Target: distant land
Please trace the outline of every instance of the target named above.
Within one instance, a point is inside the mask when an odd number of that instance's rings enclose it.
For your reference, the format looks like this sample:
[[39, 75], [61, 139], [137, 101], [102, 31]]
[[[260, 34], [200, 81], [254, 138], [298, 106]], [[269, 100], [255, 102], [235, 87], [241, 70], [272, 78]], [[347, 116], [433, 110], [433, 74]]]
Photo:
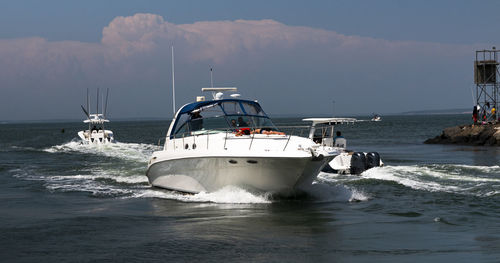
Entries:
[[[335, 115], [335, 117], [360, 117], [373, 116], [375, 113], [383, 117], [384, 116], [410, 115], [426, 115], [457, 114], [472, 114], [472, 109], [461, 108], [459, 109], [448, 109], [430, 110], [408, 111], [407, 112], [391, 113], [378, 112], [372, 113], [350, 114], [346, 114], [340, 113], [342, 114]], [[330, 114], [326, 113], [327, 114], [268, 114], [272, 118], [291, 118], [316, 117], [332, 117], [331, 112]]]
[[[0, 124], [8, 124], [41, 123], [83, 123], [84, 118], [80, 118], [82, 119], [55, 119], [33, 120], [0, 120]], [[114, 123], [115, 122], [141, 121], [171, 121], [171, 118], [142, 117], [124, 118], [115, 118], [109, 117], [110, 121]]]
[[462, 109], [451, 109], [435, 110], [431, 110], [411, 111], [399, 113], [402, 115], [423, 115], [452, 114], [472, 114], [472, 110], [470, 109], [460, 108]]
[[[463, 108], [461, 109], [453, 109], [431, 110], [410, 111], [398, 113], [378, 113], [382, 116], [407, 115], [427, 115], [450, 114], [471, 114], [471, 110]], [[57, 119], [35, 120], [0, 120], [0, 124], [25, 123], [52, 123], [75, 122], [82, 122], [83, 118], [81, 119]], [[171, 118], [152, 117], [116, 118], [110, 117], [111, 122], [134, 121], [171, 121]], [[267, 114], [272, 118], [294, 118], [317, 117], [331, 117], [331, 114], [274, 114], [270, 113], [272, 114]], [[334, 117], [362, 117], [371, 116], [374, 114], [370, 114], [354, 114], [350, 115], [342, 114], [337, 115]]]

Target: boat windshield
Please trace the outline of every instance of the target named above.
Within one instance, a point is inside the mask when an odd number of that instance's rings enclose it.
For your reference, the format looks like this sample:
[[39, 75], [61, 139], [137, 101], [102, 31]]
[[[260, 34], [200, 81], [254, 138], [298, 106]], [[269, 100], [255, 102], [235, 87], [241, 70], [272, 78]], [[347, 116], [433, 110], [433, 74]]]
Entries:
[[258, 103], [250, 101], [231, 100], [225, 101], [215, 101], [212, 103], [205, 103], [197, 105], [190, 110], [179, 114], [171, 132], [170, 137], [180, 137], [199, 133], [214, 132], [219, 132], [234, 131], [243, 128], [248, 128], [252, 130], [260, 129], [277, 130], [275, 126], [270, 119], [264, 112]]

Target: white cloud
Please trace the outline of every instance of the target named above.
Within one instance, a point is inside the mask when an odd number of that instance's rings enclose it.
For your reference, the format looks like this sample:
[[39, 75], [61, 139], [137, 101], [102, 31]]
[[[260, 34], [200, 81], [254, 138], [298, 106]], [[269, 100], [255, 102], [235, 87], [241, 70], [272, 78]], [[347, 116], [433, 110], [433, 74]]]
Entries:
[[[297, 26], [289, 26], [273, 20], [245, 20], [200, 22], [178, 25], [165, 21], [161, 16], [153, 14], [137, 14], [129, 17], [116, 17], [103, 30], [101, 43], [86, 43], [74, 41], [64, 41], [50, 42], [41, 38], [7, 39], [0, 40], [0, 91], [11, 96], [21, 95], [46, 98], [62, 99], [70, 88], [73, 94], [85, 87], [106, 86], [121, 89], [125, 98], [128, 90], [140, 86], [146, 96], [154, 96], [155, 87], [168, 85], [169, 46], [175, 44], [178, 63], [184, 64], [184, 72], [179, 73], [181, 80], [183, 75], [187, 84], [196, 85], [207, 77], [200, 72], [200, 65], [215, 64], [226, 73], [224, 79], [234, 78], [232, 83], [253, 88], [253, 92], [266, 91], [272, 93], [282, 92], [286, 85], [290, 101], [301, 101], [312, 106], [318, 98], [313, 94], [337, 95], [340, 91], [345, 100], [361, 102], [358, 110], [368, 112], [377, 107], [387, 110], [402, 110], [418, 108], [418, 103], [412, 95], [420, 94], [426, 95], [430, 107], [440, 106], [440, 100], [429, 96], [448, 93], [445, 85], [460, 85], [469, 74], [472, 54], [476, 47], [463, 45], [445, 45], [437, 43], [401, 42], [357, 36], [346, 36], [333, 31]], [[141, 116], [158, 114], [157, 109], [149, 105], [143, 105]], [[3, 112], [14, 106], [3, 96], [0, 108]], [[271, 109], [281, 113], [294, 111], [295, 107], [277, 108]], [[308, 91], [315, 91], [304, 98], [301, 90], [307, 85]], [[378, 106], [374, 100], [383, 103], [393, 103], [392, 107]], [[40, 105], [48, 114], [53, 110], [48, 105]], [[127, 102], [138, 98], [133, 91]], [[285, 106], [276, 100], [283, 99], [277, 96], [273, 104]], [[193, 92], [185, 92], [184, 96], [191, 97]], [[449, 79], [455, 73], [460, 77], [456, 79]], [[8, 116], [0, 113], [0, 120]], [[320, 112], [331, 107], [326, 105]], [[369, 97], [360, 97], [361, 92]], [[127, 112], [124, 108], [116, 112]], [[45, 92], [33, 92], [41, 89]]]

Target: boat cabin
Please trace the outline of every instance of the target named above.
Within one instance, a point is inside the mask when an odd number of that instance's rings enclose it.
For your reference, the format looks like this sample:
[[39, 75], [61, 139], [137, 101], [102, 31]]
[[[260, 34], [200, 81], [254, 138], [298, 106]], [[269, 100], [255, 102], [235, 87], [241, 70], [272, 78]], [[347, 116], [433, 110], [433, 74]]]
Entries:
[[171, 139], [204, 133], [211, 132], [241, 131], [250, 134], [250, 132], [273, 131], [277, 131], [276, 127], [271, 120], [265, 113], [256, 101], [237, 99], [219, 99], [221, 100], [201, 101], [185, 105], [177, 112], [176, 117], [170, 128], [167, 136]]

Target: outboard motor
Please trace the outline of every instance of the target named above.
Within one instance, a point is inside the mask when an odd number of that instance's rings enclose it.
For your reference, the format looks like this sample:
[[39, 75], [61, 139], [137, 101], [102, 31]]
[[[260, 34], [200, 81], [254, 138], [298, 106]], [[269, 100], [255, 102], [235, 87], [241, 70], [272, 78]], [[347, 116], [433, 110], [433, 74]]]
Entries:
[[375, 167], [379, 167], [380, 165], [380, 155], [376, 152], [370, 152], [366, 154], [366, 169], [369, 169]]
[[321, 169], [322, 172], [331, 173], [336, 173], [337, 171], [332, 168], [329, 163], [325, 163], [327, 164]]
[[365, 172], [366, 165], [366, 161], [365, 154], [362, 152], [356, 152], [351, 155], [350, 169], [350, 173], [353, 174], [361, 174], [364, 170]]

